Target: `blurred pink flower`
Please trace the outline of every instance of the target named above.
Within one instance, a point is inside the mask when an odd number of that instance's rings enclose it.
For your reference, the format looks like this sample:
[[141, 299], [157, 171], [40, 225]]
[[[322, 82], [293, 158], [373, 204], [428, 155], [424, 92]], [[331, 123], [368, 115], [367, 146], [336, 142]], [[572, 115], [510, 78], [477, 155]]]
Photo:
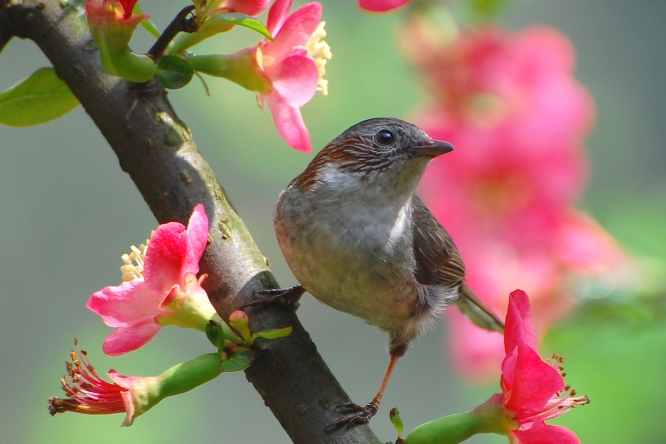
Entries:
[[[462, 32], [453, 40], [441, 39], [416, 19], [403, 33], [403, 43], [410, 59], [422, 73], [435, 100], [416, 113], [415, 122], [433, 137], [451, 142], [458, 149], [451, 157], [434, 161], [425, 173], [420, 189], [424, 201], [453, 236], [466, 264], [469, 285], [492, 308], [500, 313], [506, 305], [506, 295], [518, 285], [533, 297], [534, 312], [542, 333], [576, 304], [576, 281], [585, 278], [602, 276], [620, 264], [624, 256], [617, 244], [596, 223], [572, 206], [586, 183], [587, 166], [583, 143], [593, 120], [594, 110], [590, 94], [573, 78], [574, 50], [567, 38], [553, 28], [532, 27], [515, 34], [493, 27]], [[502, 356], [499, 339], [470, 325], [450, 311], [453, 354], [457, 366], [466, 376], [479, 377], [490, 375]]]
[[505, 417], [509, 422], [508, 432], [521, 444], [572, 444], [580, 442], [573, 432], [560, 426], [546, 425], [545, 421], [561, 416], [575, 406], [589, 403], [588, 397], [575, 397], [575, 390], [568, 388], [565, 384], [561, 366], [563, 359], [555, 355], [546, 362], [541, 359], [537, 352], [537, 342], [533, 321], [531, 317], [529, 300], [525, 292], [517, 290], [510, 294], [505, 327], [504, 345], [506, 355], [502, 363], [501, 387], [503, 392], [494, 396], [489, 402], [501, 403], [506, 412]]
[[326, 60], [330, 58], [330, 50], [322, 39], [326, 34], [321, 21], [322, 11], [321, 4], [316, 2], [304, 5], [289, 15], [294, 0], [276, 0], [269, 11], [267, 28], [274, 38], [272, 42], [266, 39], [258, 45], [256, 58], [261, 71], [271, 82], [270, 93], [258, 92], [260, 103], [266, 102], [271, 112], [278, 132], [291, 147], [306, 152], [311, 152], [310, 136], [301, 116], [300, 108], [311, 100], [318, 88], [326, 92], [326, 84], [323, 77]]
[[359, 0], [359, 5], [362, 9], [373, 12], [386, 12], [391, 11], [407, 4], [411, 0]]
[[208, 221], [203, 205], [196, 205], [187, 227], [177, 222], [166, 223], [159, 226], [146, 249], [132, 257], [138, 262], [138, 266], [133, 266], [128, 259], [123, 269], [124, 281], [120, 286], [107, 287], [93, 294], [87, 304], [88, 308], [102, 317], [105, 324], [116, 329], [104, 341], [103, 349], [106, 354], [116, 356], [138, 349], [152, 339], [163, 325], [175, 325], [203, 330], [209, 319], [215, 312], [197, 278], [200, 259], [208, 242]]

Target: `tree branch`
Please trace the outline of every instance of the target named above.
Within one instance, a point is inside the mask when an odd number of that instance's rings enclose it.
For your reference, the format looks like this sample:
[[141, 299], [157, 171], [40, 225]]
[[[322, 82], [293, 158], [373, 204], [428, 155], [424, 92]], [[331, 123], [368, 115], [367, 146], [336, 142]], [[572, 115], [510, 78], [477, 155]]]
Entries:
[[[254, 290], [276, 288], [278, 284], [239, 216], [228, 201], [224, 191], [194, 144], [189, 130], [175, 114], [160, 84], [155, 80], [143, 85], [133, 84], [108, 74], [102, 67], [88, 31], [82, 0], [69, 0], [68, 7], [60, 0], [28, 0], [10, 3], [0, 0], [0, 35], [7, 40], [13, 35], [34, 40], [53, 64], [59, 76], [67, 83], [117, 155], [121, 168], [128, 173], [159, 222], [176, 221], [186, 223], [194, 205], [203, 202], [210, 220], [210, 242], [202, 259], [201, 272], [209, 274], [205, 287], [216, 309], [224, 319], [237, 307], [249, 301]], [[255, 362], [246, 372], [247, 377], [295, 443], [380, 443], [366, 424], [325, 434], [323, 428], [338, 418], [332, 407], [350, 400], [327, 367], [293, 311], [286, 307], [272, 306], [251, 312], [252, 328], [257, 330], [293, 326], [293, 333], [287, 338], [271, 341], [259, 341]]]

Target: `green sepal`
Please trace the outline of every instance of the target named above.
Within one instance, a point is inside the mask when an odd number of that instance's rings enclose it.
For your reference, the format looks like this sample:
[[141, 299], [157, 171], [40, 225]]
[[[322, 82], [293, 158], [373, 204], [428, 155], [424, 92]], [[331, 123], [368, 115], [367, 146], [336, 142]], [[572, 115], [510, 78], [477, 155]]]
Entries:
[[478, 417], [470, 412], [451, 415], [423, 424], [412, 431], [405, 439], [405, 444], [458, 444], [468, 439], [475, 434], [484, 432], [482, 422]]
[[58, 118], [66, 114], [78, 106], [79, 102], [64, 81], [59, 78], [53, 68], [42, 68], [34, 72], [31, 76], [0, 94], [0, 124], [16, 127], [25, 127], [44, 123]]
[[262, 71], [258, 64], [256, 56], [256, 48], [249, 48], [230, 55], [217, 54], [205, 55], [189, 55], [187, 59], [196, 71], [218, 77], [225, 78], [251, 91], [258, 92], [262, 94], [269, 94], [273, 87], [271, 81]]
[[179, 57], [171, 55], [164, 55], [159, 61], [157, 65], [156, 75], [165, 88], [172, 89], [178, 89], [183, 87], [189, 83], [192, 79], [194, 74], [193, 66], [185, 60]]
[[223, 334], [220, 324], [214, 321], [210, 321], [205, 328], [205, 333], [208, 339], [212, 345], [219, 348], [218, 346], [220, 338]]
[[177, 365], [164, 372], [159, 378], [161, 379], [159, 392], [161, 398], [184, 393], [217, 377], [220, 373], [224, 371], [224, 364], [217, 353], [208, 353], [192, 360]]
[[243, 348], [241, 348], [232, 355], [229, 359], [225, 360], [222, 364], [222, 372], [228, 372], [241, 371], [247, 369], [251, 365], [253, 354], [251, 350]]
[[279, 329], [269, 329], [257, 332], [252, 335], [249, 342], [252, 345], [256, 339], [259, 338], [270, 339], [268, 340], [276, 339], [288, 336], [293, 330], [291, 326]]
[[241, 26], [253, 30], [273, 42], [273, 38], [270, 33], [264, 25], [253, 17], [246, 14], [238, 13], [226, 13], [218, 16], [211, 20], [211, 23], [229, 24], [232, 25]]

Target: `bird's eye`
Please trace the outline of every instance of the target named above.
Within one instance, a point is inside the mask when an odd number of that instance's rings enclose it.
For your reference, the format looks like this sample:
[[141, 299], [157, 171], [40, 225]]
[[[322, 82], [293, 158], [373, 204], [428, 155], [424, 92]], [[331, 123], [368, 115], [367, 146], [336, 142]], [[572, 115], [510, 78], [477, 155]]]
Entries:
[[392, 133], [390, 131], [386, 130], [381, 130], [376, 134], [375, 139], [377, 142], [383, 145], [388, 145], [393, 143], [394, 141], [394, 137]]

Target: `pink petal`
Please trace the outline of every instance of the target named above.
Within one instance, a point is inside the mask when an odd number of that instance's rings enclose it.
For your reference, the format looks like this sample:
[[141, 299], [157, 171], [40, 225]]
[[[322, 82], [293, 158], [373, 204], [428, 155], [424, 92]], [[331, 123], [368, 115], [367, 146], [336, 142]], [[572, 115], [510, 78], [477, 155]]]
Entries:
[[229, 10], [246, 14], [251, 16], [255, 16], [261, 14], [267, 7], [269, 3], [269, 0], [228, 0], [226, 6]]
[[305, 46], [321, 20], [322, 12], [322, 6], [318, 3], [308, 3], [297, 10], [287, 18], [277, 35], [273, 34], [274, 38], [274, 42], [268, 42], [263, 48], [264, 60], [274, 60], [274, 63], [278, 63], [284, 58], [293, 53], [294, 48]]
[[177, 222], [172, 222], [159, 226], [151, 240], [146, 255], [144, 269], [145, 281], [157, 292], [168, 293], [174, 285], [180, 283], [183, 273], [183, 267], [186, 261], [188, 253], [188, 237], [185, 226]]
[[554, 425], [547, 425], [542, 421], [535, 422], [529, 430], [519, 431], [512, 432], [520, 444], [580, 444], [580, 441], [576, 435], [571, 431], [563, 427]]
[[[187, 253], [187, 257], [183, 265], [183, 274], [188, 273], [197, 274], [199, 270], [199, 262], [203, 254], [208, 242], [209, 228], [209, 223], [203, 204], [198, 204], [194, 209], [189, 221], [187, 229], [187, 235], [189, 240], [190, 246]], [[180, 286], [185, 283], [179, 282]]]
[[[541, 359], [537, 352], [520, 342], [516, 348], [517, 352], [509, 355], [502, 365], [502, 382], [503, 390], [508, 392], [508, 398], [505, 402], [505, 406], [517, 412], [519, 423], [524, 413], [533, 413], [541, 411], [545, 405], [555, 394], [563, 389], [565, 385], [564, 380], [557, 370]], [[510, 380], [504, 376], [510, 374], [514, 374]]]
[[521, 290], [515, 290], [510, 294], [509, 303], [506, 320], [504, 339], [505, 345], [505, 353], [509, 354], [519, 343], [523, 343], [533, 349], [537, 349], [537, 344], [535, 330], [532, 318], [530, 312], [530, 303], [527, 294]]
[[310, 101], [316, 92], [317, 88], [318, 72], [316, 65], [312, 59], [302, 54], [298, 54], [289, 56], [280, 63], [272, 66], [266, 70], [266, 73], [271, 80], [273, 88], [271, 95], [278, 94], [284, 102], [290, 106], [301, 107]]
[[161, 327], [152, 318], [132, 325], [128, 327], [119, 327], [106, 338], [103, 344], [103, 349], [104, 353], [110, 356], [118, 356], [135, 350], [141, 347], [150, 341], [157, 333]]
[[86, 305], [93, 312], [101, 316], [105, 324], [111, 327], [126, 327], [149, 318], [153, 318], [162, 312], [160, 307], [167, 293], [155, 293], [152, 288], [141, 279], [136, 279], [128, 282], [124, 282], [119, 286], [109, 286], [93, 294]]
[[359, 0], [359, 4], [360, 8], [368, 11], [379, 12], [386, 12], [395, 9], [404, 5], [411, 0]]
[[270, 8], [267, 20], [267, 29], [273, 37], [279, 32], [283, 24], [287, 17], [288, 13], [291, 9], [294, 0], [276, 0], [272, 7]]
[[308, 153], [312, 151], [311, 143], [309, 133], [303, 121], [300, 110], [297, 106], [291, 106], [285, 103], [281, 97], [277, 95], [271, 95], [266, 98], [266, 101], [272, 114], [278, 132], [287, 143], [292, 148]]

